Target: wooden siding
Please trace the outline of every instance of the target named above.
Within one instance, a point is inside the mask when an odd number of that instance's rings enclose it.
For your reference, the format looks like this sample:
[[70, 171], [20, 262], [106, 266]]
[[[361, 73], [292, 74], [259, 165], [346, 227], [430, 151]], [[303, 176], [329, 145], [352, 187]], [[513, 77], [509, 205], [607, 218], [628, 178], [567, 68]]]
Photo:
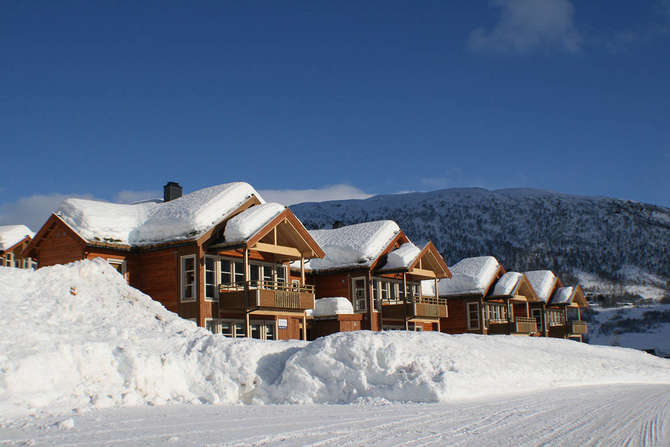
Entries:
[[308, 322], [309, 332], [309, 339], [311, 340], [338, 332], [344, 332], [360, 330], [362, 329], [362, 324], [363, 314], [352, 314], [350, 315], [339, 315], [333, 318], [325, 319], [313, 319]]
[[78, 260], [82, 260], [84, 256], [85, 243], [74, 234], [66, 225], [58, 220], [40, 245], [37, 253], [38, 263], [39, 267], [50, 266], [58, 264], [64, 264]]
[[350, 284], [352, 275], [345, 273], [333, 273], [335, 274], [323, 275], [314, 275], [314, 282], [316, 298], [331, 297], [344, 297], [350, 300], [352, 299], [350, 289]]
[[129, 281], [132, 286], [151, 296], [155, 300], [161, 302], [168, 310], [178, 313], [185, 318], [195, 317], [192, 310], [188, 316], [180, 314], [179, 297], [179, 261], [176, 248], [137, 254], [131, 257], [128, 262]]
[[440, 328], [441, 332], [456, 334], [469, 332], [470, 333], [483, 333], [482, 329], [481, 304], [480, 307], [480, 329], [469, 330], [467, 326], [467, 303], [472, 302], [479, 303], [479, 298], [472, 298], [451, 298], [447, 299], [448, 317], [440, 319]]

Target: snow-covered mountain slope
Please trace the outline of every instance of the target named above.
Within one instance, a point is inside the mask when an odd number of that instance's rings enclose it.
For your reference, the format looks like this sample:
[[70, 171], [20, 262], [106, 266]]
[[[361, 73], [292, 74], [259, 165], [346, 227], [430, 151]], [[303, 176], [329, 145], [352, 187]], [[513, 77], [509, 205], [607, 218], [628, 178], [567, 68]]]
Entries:
[[638, 294], [648, 298], [658, 299], [668, 293], [670, 276], [670, 209], [647, 204], [601, 197], [583, 197], [529, 189], [512, 189], [492, 191], [478, 188], [469, 188], [377, 196], [367, 199], [298, 204], [290, 207], [309, 229], [329, 228], [337, 221], [347, 224], [384, 219], [394, 219], [411, 239], [420, 245], [429, 238], [435, 243], [450, 266], [466, 257], [489, 255], [497, 257], [507, 270], [524, 271], [551, 268], [567, 283], [580, 279], [585, 290], [608, 294]]
[[311, 342], [278, 342], [230, 338], [212, 334], [172, 314], [147, 296], [127, 285], [121, 276], [103, 260], [96, 260], [43, 268], [36, 271], [0, 268], [0, 411], [1, 419], [45, 412], [55, 414], [94, 408], [172, 403], [346, 403], [371, 401], [442, 402], [458, 399], [551, 389], [564, 386], [615, 383], [670, 383], [670, 362], [635, 350], [597, 346], [556, 339], [399, 332], [391, 333], [340, 333]]

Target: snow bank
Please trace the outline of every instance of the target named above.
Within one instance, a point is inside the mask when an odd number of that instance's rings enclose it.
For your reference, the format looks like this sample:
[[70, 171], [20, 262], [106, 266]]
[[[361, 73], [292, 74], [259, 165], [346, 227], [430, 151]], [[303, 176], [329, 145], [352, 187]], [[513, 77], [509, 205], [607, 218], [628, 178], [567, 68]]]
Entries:
[[340, 314], [354, 314], [352, 303], [347, 298], [343, 297], [329, 297], [327, 298], [315, 299], [315, 306], [311, 316], [317, 317], [334, 316]]
[[456, 335], [405, 332], [373, 333], [364, 331], [335, 334], [312, 342], [268, 342], [244, 339], [234, 340], [210, 333], [167, 311], [158, 303], [128, 285], [112, 267], [100, 260], [43, 268], [36, 271], [0, 268], [0, 301], [4, 306], [0, 318], [0, 416], [6, 418], [43, 413], [60, 414], [100, 407], [176, 403], [349, 403], [376, 399], [419, 402], [442, 402], [456, 399], [546, 389], [569, 385], [613, 383], [670, 383], [670, 362], [635, 350], [587, 345], [567, 340], [496, 336]]
[[266, 203], [260, 205], [254, 206], [233, 217], [227, 222], [224, 234], [225, 240], [228, 243], [245, 242], [286, 209], [286, 206], [276, 203]]
[[310, 270], [326, 270], [354, 266], [369, 266], [380, 256], [383, 251], [399, 233], [400, 229], [395, 222], [388, 220], [368, 222], [327, 230], [311, 230], [310, 234], [324, 251], [326, 256], [322, 259], [312, 259], [306, 264]]
[[505, 273], [497, 282], [495, 286], [493, 291], [492, 296], [496, 297], [503, 296], [511, 296], [514, 292], [517, 286], [523, 275], [517, 272], [510, 272]]
[[450, 268], [452, 274], [452, 278], [444, 278], [439, 281], [439, 292], [440, 296], [475, 294], [483, 295], [495, 280], [500, 265], [496, 258], [491, 256], [480, 256], [482, 257], [465, 258]]
[[22, 240], [27, 236], [34, 237], [35, 233], [30, 230], [27, 226], [23, 225], [5, 225], [0, 227], [0, 250], [5, 250], [13, 246]]
[[81, 199], [65, 199], [55, 213], [86, 240], [111, 242], [129, 245], [141, 245], [174, 240], [195, 238], [225, 218], [251, 197], [255, 195], [262, 202], [260, 195], [248, 183], [234, 182], [201, 189], [171, 201], [163, 203], [147, 202], [129, 205]]
[[403, 244], [398, 248], [388, 253], [386, 264], [379, 270], [384, 271], [388, 271], [402, 269], [407, 269], [414, 262], [421, 251], [415, 244], [409, 242], [404, 244]]
[[539, 299], [546, 304], [550, 298], [555, 285], [557, 281], [556, 275], [552, 272], [548, 270], [539, 270], [535, 271], [524, 272]]

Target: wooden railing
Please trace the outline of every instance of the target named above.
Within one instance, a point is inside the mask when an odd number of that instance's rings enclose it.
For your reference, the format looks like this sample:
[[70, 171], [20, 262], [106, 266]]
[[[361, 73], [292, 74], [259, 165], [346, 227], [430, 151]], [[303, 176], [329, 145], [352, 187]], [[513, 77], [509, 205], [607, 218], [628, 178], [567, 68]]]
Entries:
[[528, 334], [538, 332], [537, 326], [537, 322], [535, 318], [531, 317], [525, 317], [517, 316], [514, 321], [515, 327], [515, 332], [518, 333]]
[[294, 286], [283, 282], [263, 281], [249, 281], [232, 284], [224, 284], [220, 285], [219, 304], [222, 309], [240, 309], [244, 308], [253, 309], [263, 308], [272, 309], [303, 310], [314, 308], [314, 285]]
[[386, 299], [382, 300], [383, 310], [383, 314], [385, 318], [392, 318], [396, 319], [405, 318], [430, 318], [432, 319], [443, 318], [447, 316], [447, 300], [444, 298], [410, 296], [405, 300], [400, 298], [396, 299]]
[[582, 321], [578, 320], [574, 320], [569, 322], [570, 326], [570, 333], [573, 334], [580, 335], [584, 335], [588, 333], [588, 327], [586, 323]]

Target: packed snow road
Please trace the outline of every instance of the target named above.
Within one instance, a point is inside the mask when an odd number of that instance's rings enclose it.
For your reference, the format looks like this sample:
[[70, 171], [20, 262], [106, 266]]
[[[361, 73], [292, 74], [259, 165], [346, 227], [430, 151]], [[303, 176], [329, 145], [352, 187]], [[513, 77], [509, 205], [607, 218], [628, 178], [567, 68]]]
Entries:
[[207, 405], [182, 405], [159, 407], [120, 408], [94, 411], [70, 417], [14, 420], [10, 425], [0, 428], [0, 445], [69, 446], [109, 445], [114, 446], [369, 446], [657, 446], [670, 446], [670, 385], [633, 385], [629, 384], [566, 388], [527, 394], [442, 404], [388, 404], [377, 402], [348, 405], [217, 406]]

